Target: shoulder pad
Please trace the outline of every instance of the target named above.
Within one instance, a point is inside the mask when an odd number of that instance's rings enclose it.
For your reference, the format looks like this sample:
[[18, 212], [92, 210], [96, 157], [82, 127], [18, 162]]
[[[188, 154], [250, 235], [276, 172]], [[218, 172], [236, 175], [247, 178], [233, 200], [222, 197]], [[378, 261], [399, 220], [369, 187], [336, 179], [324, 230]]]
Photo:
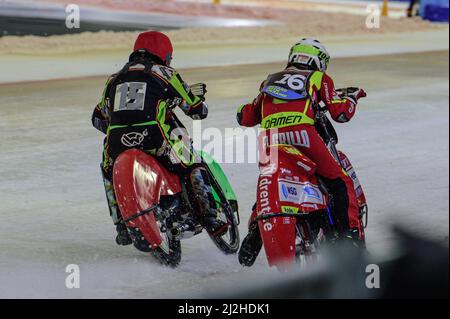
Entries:
[[106, 86], [110, 84], [119, 74], [120, 73], [115, 73], [111, 75], [110, 75], [107, 79], [105, 84]]
[[176, 70], [172, 68], [166, 66], [160, 65], [155, 65], [157, 64], [153, 65], [151, 71], [155, 73], [168, 81], [170, 81], [174, 74], [176, 74]]

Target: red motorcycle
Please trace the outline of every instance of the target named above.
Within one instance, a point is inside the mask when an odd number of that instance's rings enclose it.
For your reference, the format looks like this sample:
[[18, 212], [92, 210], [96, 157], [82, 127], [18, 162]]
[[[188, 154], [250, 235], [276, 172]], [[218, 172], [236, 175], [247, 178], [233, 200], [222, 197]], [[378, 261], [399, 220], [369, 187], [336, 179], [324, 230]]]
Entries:
[[[335, 212], [332, 198], [325, 185], [315, 173], [316, 166], [314, 162], [293, 146], [284, 144], [270, 145], [265, 160], [260, 161], [260, 174], [258, 182], [258, 192], [257, 201], [254, 212], [257, 217], [251, 222], [257, 222], [259, 227], [264, 248], [270, 266], [276, 266], [281, 270], [296, 262], [303, 263], [313, 262], [318, 258], [319, 249], [322, 244], [336, 242], [339, 237], [340, 231], [339, 221]], [[323, 107], [317, 106], [315, 127], [318, 132], [335, 158], [352, 179], [360, 211], [360, 237], [365, 247], [365, 240], [364, 230], [367, 225], [368, 207], [364, 193], [355, 171], [347, 156], [336, 148], [338, 138], [334, 128], [326, 115], [327, 109]]]
[[[169, 171], [154, 157], [138, 149], [130, 149], [120, 154], [114, 163], [113, 174], [114, 190], [118, 205], [134, 245], [138, 250], [151, 253], [165, 265], [177, 266], [181, 259], [181, 239], [188, 238], [201, 233], [203, 228], [198, 220], [191, 196], [185, 186], [177, 175]], [[210, 237], [219, 249], [226, 254], [232, 254], [237, 252], [240, 244], [238, 228], [239, 220], [238, 205], [235, 193], [220, 166], [210, 155], [204, 152], [199, 152], [212, 184], [212, 190], [219, 216], [227, 226], [226, 231], [219, 234], [208, 233]]]

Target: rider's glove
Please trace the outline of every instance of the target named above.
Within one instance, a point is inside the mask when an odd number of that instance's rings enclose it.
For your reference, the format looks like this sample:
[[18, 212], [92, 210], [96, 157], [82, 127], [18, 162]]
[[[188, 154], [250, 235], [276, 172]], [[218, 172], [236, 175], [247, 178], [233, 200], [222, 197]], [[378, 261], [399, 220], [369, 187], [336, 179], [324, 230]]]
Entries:
[[108, 121], [97, 118], [93, 118], [92, 121], [94, 127], [98, 130], [105, 134], [107, 133], [108, 125]]
[[195, 83], [197, 84], [190, 85], [191, 92], [195, 95], [199, 97], [204, 100], [205, 99], [205, 95], [207, 92], [206, 88], [206, 84], [202, 83]]
[[95, 128], [105, 134], [107, 133], [108, 125], [108, 121], [105, 119], [100, 110], [97, 106], [94, 110], [94, 111], [91, 118], [92, 124]]
[[337, 90], [339, 95], [348, 99], [356, 105], [357, 104], [359, 99], [367, 96], [366, 92], [363, 89], [354, 87], [348, 87], [350, 88], [346, 88]]
[[167, 108], [172, 109], [176, 109], [174, 108], [179, 107], [183, 108], [184, 100], [180, 98], [176, 97], [166, 100], [166, 104]]

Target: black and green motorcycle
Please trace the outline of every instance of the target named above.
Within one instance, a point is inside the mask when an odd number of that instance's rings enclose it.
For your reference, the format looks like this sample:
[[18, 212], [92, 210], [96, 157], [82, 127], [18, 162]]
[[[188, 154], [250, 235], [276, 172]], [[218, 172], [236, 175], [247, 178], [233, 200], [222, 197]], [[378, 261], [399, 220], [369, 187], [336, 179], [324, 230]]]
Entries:
[[[164, 264], [174, 267], [181, 262], [181, 240], [201, 233], [203, 229], [193, 202], [193, 197], [177, 175], [169, 171], [154, 157], [139, 149], [130, 149], [120, 154], [115, 162], [113, 171], [114, 189], [117, 202], [134, 245], [138, 250], [151, 253]], [[212, 184], [212, 191], [218, 216], [225, 224], [219, 233], [207, 233], [218, 248], [226, 254], [233, 254], [238, 251], [240, 242], [238, 228], [239, 222], [238, 201], [230, 183], [219, 164], [207, 152], [199, 151], [199, 156]]]

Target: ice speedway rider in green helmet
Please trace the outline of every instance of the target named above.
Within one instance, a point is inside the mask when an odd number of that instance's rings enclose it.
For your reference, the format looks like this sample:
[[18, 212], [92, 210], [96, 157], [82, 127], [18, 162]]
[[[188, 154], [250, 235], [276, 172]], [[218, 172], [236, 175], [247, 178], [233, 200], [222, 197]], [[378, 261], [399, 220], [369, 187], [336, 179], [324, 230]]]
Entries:
[[[165, 167], [179, 175], [185, 184], [197, 207], [199, 221], [208, 232], [220, 232], [226, 225], [217, 218], [217, 211], [210, 206], [214, 201], [209, 180], [204, 168], [193, 151], [191, 141], [180, 122], [173, 113], [168, 111], [169, 107], [178, 106], [191, 118], [200, 120], [207, 117], [208, 108], [205, 102], [206, 85], [201, 83], [190, 86], [185, 83], [178, 72], [170, 66], [173, 50], [170, 39], [161, 32], [150, 31], [139, 34], [128, 62], [120, 71], [108, 78], [101, 101], [95, 107], [92, 116], [92, 125], [105, 134], [102, 169], [104, 182], [110, 213], [117, 230], [116, 242], [120, 245], [127, 245], [132, 243], [114, 196], [112, 181], [112, 169], [115, 160], [121, 152], [131, 148], [139, 148], [155, 156]], [[185, 132], [185, 136], [180, 136], [181, 131]]]
[[[283, 140], [283, 143], [294, 145], [304, 154], [316, 163], [318, 173], [332, 195], [340, 223], [343, 227], [344, 238], [348, 238], [357, 246], [360, 239], [360, 232], [359, 211], [351, 177], [347, 175], [334, 158], [314, 127], [315, 121], [315, 106], [322, 101], [335, 121], [342, 123], [349, 121], [355, 114], [357, 104], [359, 99], [366, 96], [364, 90], [357, 88], [348, 89], [344, 97], [338, 94], [335, 89], [333, 81], [326, 73], [330, 59], [330, 55], [323, 44], [316, 40], [304, 38], [291, 48], [287, 67], [278, 73], [272, 74], [261, 85], [260, 92], [253, 102], [239, 107], [237, 114], [238, 123], [243, 126], [251, 127], [260, 124], [262, 131], [268, 138], [268, 144], [276, 144]], [[242, 244], [239, 254], [239, 262], [245, 266], [252, 266], [263, 244], [262, 243], [257, 223], [252, 223], [257, 213], [255, 208], [249, 223], [249, 232]], [[274, 97], [276, 93], [265, 91], [275, 83], [277, 87], [282, 86], [286, 92], [292, 92], [301, 98], [284, 98], [284, 96]], [[286, 114], [294, 115], [295, 121], [282, 121]], [[285, 136], [303, 136], [301, 143]], [[300, 88], [306, 88], [306, 94], [297, 94]]]

